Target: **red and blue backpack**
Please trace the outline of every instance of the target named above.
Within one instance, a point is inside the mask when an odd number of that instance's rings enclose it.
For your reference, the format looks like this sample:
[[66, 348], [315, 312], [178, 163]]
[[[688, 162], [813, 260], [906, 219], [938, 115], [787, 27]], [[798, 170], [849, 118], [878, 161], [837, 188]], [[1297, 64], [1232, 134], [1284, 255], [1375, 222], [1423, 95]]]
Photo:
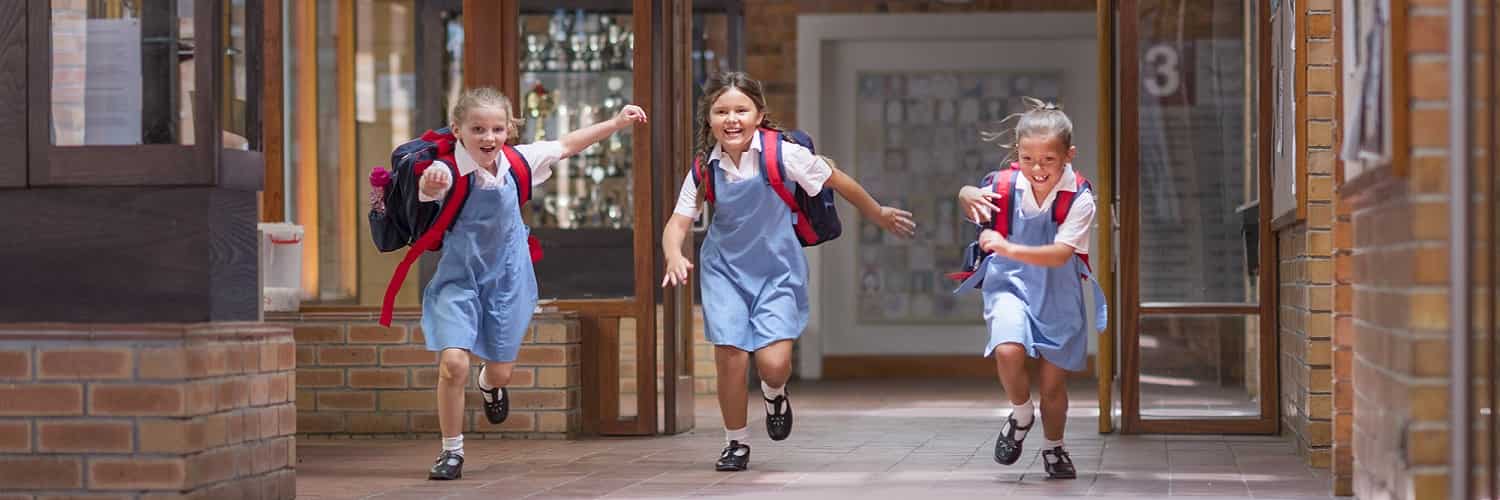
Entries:
[[[815, 246], [837, 238], [841, 235], [841, 222], [836, 211], [833, 189], [824, 188], [816, 195], [810, 195], [798, 184], [794, 183], [794, 192], [788, 190], [785, 184], [786, 174], [782, 156], [782, 141], [792, 142], [815, 152], [813, 141], [807, 133], [799, 130], [780, 131], [761, 127], [758, 131], [762, 147], [758, 160], [766, 182], [791, 210], [795, 217], [793, 229], [801, 245], [805, 247]], [[718, 168], [717, 159], [704, 166], [700, 158], [695, 158], [692, 173], [696, 185], [705, 190], [704, 200], [714, 204], [714, 169]]]
[[[1015, 181], [1021, 173], [1018, 163], [1011, 163], [1009, 168], [987, 174], [980, 183], [981, 186], [988, 185], [1000, 197], [995, 203], [999, 210], [987, 224], [980, 224], [976, 233], [976, 240], [967, 245], [964, 251], [964, 267], [962, 271], [947, 274], [949, 278], [961, 282], [967, 279], [973, 274], [980, 271], [978, 267], [987, 253], [980, 248], [977, 238], [985, 229], [993, 229], [1003, 237], [1009, 238], [1012, 215], [1015, 211]], [[1061, 226], [1067, 218], [1077, 194], [1092, 191], [1092, 184], [1082, 175], [1075, 170], [1076, 191], [1058, 190], [1051, 208], [1052, 219], [1055, 225]], [[1084, 264], [1086, 268], [1091, 269], [1088, 254], [1079, 252], [1075, 254]]]
[[[460, 175], [454, 155], [458, 142], [450, 129], [427, 130], [421, 137], [399, 145], [393, 152], [391, 161], [392, 171], [382, 197], [383, 206], [372, 207], [368, 215], [372, 237], [377, 248], [383, 253], [409, 246], [408, 251], [396, 268], [386, 290], [381, 309], [380, 324], [388, 327], [392, 319], [395, 299], [412, 265], [423, 252], [441, 250], [443, 237], [450, 228], [465, 204], [475, 181], [473, 174]], [[440, 161], [450, 169], [452, 184], [442, 204], [420, 202], [418, 197], [420, 177], [435, 161]], [[514, 147], [506, 144], [501, 148], [510, 165], [509, 174], [518, 193], [518, 202], [523, 206], [530, 200], [532, 188], [530, 165]], [[532, 260], [540, 260], [540, 247], [534, 236], [529, 238]]]

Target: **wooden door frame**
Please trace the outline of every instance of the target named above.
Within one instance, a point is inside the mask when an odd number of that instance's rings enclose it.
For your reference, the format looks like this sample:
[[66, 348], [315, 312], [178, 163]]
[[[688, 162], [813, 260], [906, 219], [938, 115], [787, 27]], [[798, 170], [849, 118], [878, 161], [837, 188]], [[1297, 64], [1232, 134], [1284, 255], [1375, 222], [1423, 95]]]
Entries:
[[[1271, 230], [1273, 185], [1271, 179], [1270, 149], [1274, 129], [1266, 118], [1271, 116], [1272, 69], [1269, 64], [1260, 64], [1257, 92], [1260, 97], [1258, 129], [1259, 139], [1257, 161], [1259, 184], [1258, 304], [1166, 304], [1144, 308], [1140, 302], [1140, 194], [1138, 189], [1120, 189], [1120, 305], [1122, 323], [1121, 336], [1121, 389], [1122, 431], [1126, 433], [1225, 434], [1269, 434], [1277, 431], [1279, 422], [1278, 350], [1276, 334], [1277, 287], [1275, 254], [1276, 238]], [[1143, 312], [1150, 314], [1174, 313], [1259, 315], [1260, 416], [1254, 419], [1142, 419], [1140, 413], [1140, 381], [1139, 324]], [[1138, 98], [1140, 90], [1138, 0], [1117, 0], [1119, 25], [1116, 39], [1119, 57], [1119, 186], [1140, 186], [1139, 109]], [[1255, 12], [1255, 27], [1260, 61], [1269, 61], [1271, 25], [1267, 9], [1263, 6]]]

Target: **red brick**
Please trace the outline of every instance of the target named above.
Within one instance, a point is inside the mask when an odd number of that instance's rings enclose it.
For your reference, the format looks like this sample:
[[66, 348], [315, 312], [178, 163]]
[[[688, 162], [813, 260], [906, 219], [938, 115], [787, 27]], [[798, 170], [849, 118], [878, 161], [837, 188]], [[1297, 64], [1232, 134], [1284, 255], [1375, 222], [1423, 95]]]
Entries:
[[140, 419], [137, 424], [140, 453], [186, 453], [201, 450], [206, 447], [206, 419], [201, 418], [193, 419]]
[[191, 486], [202, 485], [233, 478], [237, 475], [237, 461], [244, 447], [225, 447], [192, 456], [187, 461], [187, 484]]
[[294, 399], [295, 390], [294, 373], [288, 372], [281, 372], [269, 375], [268, 403], [272, 404], [276, 404], [288, 402]]
[[370, 411], [375, 410], [375, 391], [360, 391], [358, 392], [322, 392], [317, 395], [318, 406], [319, 410], [337, 410]]
[[435, 392], [430, 390], [411, 390], [407, 391], [381, 391], [380, 396], [379, 411], [384, 412], [409, 411], [435, 411], [437, 402]]
[[425, 336], [423, 331], [420, 326], [415, 326], [410, 330], [411, 334], [409, 341], [410, 344], [425, 345]]
[[[1409, 50], [1413, 52], [1429, 52], [1438, 53], [1447, 51], [1449, 19], [1444, 15], [1410, 15], [1407, 20], [1407, 45]], [[1443, 80], [1442, 86], [1447, 87], [1447, 81]]]
[[284, 342], [274, 341], [260, 344], [259, 367], [259, 371], [266, 372], [279, 370], [279, 351], [280, 345]]
[[349, 344], [366, 343], [405, 343], [407, 339], [405, 327], [399, 326], [385, 327], [376, 325], [362, 325], [349, 327]]
[[259, 415], [259, 435], [261, 439], [273, 438], [280, 435], [280, 424], [279, 420], [281, 411], [278, 407], [264, 407], [253, 410]]
[[128, 453], [134, 450], [133, 438], [134, 426], [129, 420], [112, 420], [96, 419], [88, 420], [55, 421], [43, 420], [38, 422], [38, 450], [47, 453]]
[[436, 365], [437, 359], [436, 353], [427, 350], [420, 346], [391, 346], [381, 348], [380, 359], [380, 365], [386, 366]]
[[138, 355], [139, 377], [145, 380], [175, 380], [188, 378], [190, 374], [187, 351], [180, 347], [172, 347], [168, 348], [141, 348]]
[[324, 366], [365, 365], [375, 364], [377, 351], [375, 346], [354, 347], [340, 346], [325, 346], [318, 349], [318, 363]]
[[[511, 388], [530, 388], [536, 386], [536, 375], [535, 370], [547, 368], [518, 368], [513, 369], [509, 383], [505, 385]], [[560, 369], [566, 369], [562, 367], [554, 367]]]
[[31, 452], [31, 423], [24, 420], [2, 420], [0, 424], [0, 453]]
[[83, 468], [80, 458], [47, 457], [31, 455], [0, 457], [0, 484], [9, 489], [34, 490], [63, 489], [80, 489], [83, 483]]
[[542, 390], [509, 391], [509, 395], [512, 399], [512, 409], [527, 409], [550, 410], [567, 409], [568, 397], [568, 392], [563, 390]]
[[200, 380], [183, 384], [186, 401], [184, 415], [193, 416], [214, 413], [218, 408], [218, 400], [219, 382], [212, 380]]
[[407, 370], [402, 368], [394, 369], [349, 369], [349, 386], [357, 389], [380, 388], [407, 388]]
[[269, 398], [270, 382], [271, 376], [267, 375], [246, 375], [249, 382], [249, 406], [263, 406], [268, 404]]
[[175, 385], [91, 385], [90, 390], [90, 415], [125, 416], [129, 415], [146, 416], [172, 416], [184, 414], [186, 406], [183, 386]]
[[310, 346], [295, 346], [295, 366], [300, 367], [317, 366], [317, 348]]
[[435, 388], [437, 384], [439, 376], [439, 371], [435, 368], [419, 368], [413, 370], [411, 380], [411, 387], [416, 388]]
[[225, 425], [224, 430], [226, 443], [232, 445], [240, 443], [244, 441], [246, 436], [246, 420], [242, 412], [231, 412], [224, 414]]
[[334, 433], [345, 432], [344, 413], [318, 413], [298, 412], [296, 419], [296, 425], [298, 433]]
[[133, 457], [126, 459], [109, 459], [93, 458], [89, 466], [89, 475], [91, 488], [105, 490], [139, 490], [156, 489], [161, 490], [184, 489], [186, 476], [186, 467], [183, 459], [148, 459]]
[[293, 333], [296, 344], [300, 345], [313, 344], [340, 344], [346, 342], [343, 327], [338, 325], [300, 325], [295, 327]]
[[31, 379], [31, 351], [5, 350], [0, 352], [0, 380], [14, 379], [15, 380]]
[[206, 344], [194, 346], [188, 349], [188, 366], [190, 374], [195, 377], [200, 377], [222, 375], [228, 373], [228, 355], [227, 348], [220, 344]]
[[411, 432], [430, 433], [441, 433], [440, 422], [437, 413], [410, 413], [411, 424]]
[[303, 368], [297, 370], [297, 385], [300, 387], [315, 388], [326, 387], [339, 387], [344, 385], [344, 369], [315, 369]]
[[101, 379], [105, 380], [129, 378], [133, 376], [134, 365], [132, 352], [125, 349], [82, 349], [44, 350], [38, 353], [38, 379]]
[[44, 385], [0, 385], [0, 416], [42, 416], [79, 415], [83, 414], [83, 386], [76, 384], [48, 384]]
[[277, 346], [277, 370], [290, 370], [302, 364], [302, 353], [300, 348], [291, 342], [285, 342]]
[[576, 432], [579, 419], [577, 413], [571, 414], [562, 412], [541, 411], [536, 412], [537, 420], [536, 432], [559, 433], [567, 433]]
[[278, 422], [278, 435], [295, 435], [297, 431], [297, 407], [293, 404], [285, 404], [275, 408], [278, 414], [277, 418]]
[[516, 362], [520, 365], [567, 365], [567, 353], [566, 346], [560, 345], [529, 345], [521, 347]]
[[349, 415], [349, 432], [359, 434], [394, 433], [410, 432], [405, 414], [391, 415], [378, 414], [374, 415]]
[[218, 398], [216, 409], [222, 411], [248, 406], [250, 386], [250, 381], [242, 377], [235, 377], [218, 382], [218, 388], [215, 392]]

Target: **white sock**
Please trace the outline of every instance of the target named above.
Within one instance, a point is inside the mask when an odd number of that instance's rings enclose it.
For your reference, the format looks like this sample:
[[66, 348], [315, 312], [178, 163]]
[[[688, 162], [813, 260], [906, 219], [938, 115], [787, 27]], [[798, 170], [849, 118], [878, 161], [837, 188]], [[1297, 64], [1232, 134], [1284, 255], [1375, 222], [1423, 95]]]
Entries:
[[1028, 401], [1020, 405], [1014, 405], [1011, 417], [1016, 421], [1015, 439], [1019, 440], [1023, 440], [1029, 432], [1034, 420], [1034, 405], [1032, 401], [1028, 399]]
[[[492, 403], [490, 394], [485, 391], [490, 391], [495, 389], [494, 387], [490, 387], [485, 381], [485, 369], [483, 366], [479, 373], [477, 385], [481, 390], [481, 395], [486, 403]], [[505, 392], [500, 392], [499, 396], [503, 397]]]
[[1056, 449], [1063, 447], [1064, 443], [1063, 440], [1058, 440], [1054, 441], [1049, 439], [1045, 443], [1043, 449], [1048, 450]]
[[781, 396], [785, 394], [785, 385], [775, 388], [773, 388], [763, 381], [761, 381], [761, 386], [763, 393], [765, 399], [774, 399], [778, 396]]
[[785, 395], [785, 384], [781, 387], [773, 389], [762, 380], [761, 385], [763, 393], [764, 399], [763, 403], [766, 414], [772, 414], [777, 409], [769, 402], [779, 396]]
[[742, 444], [748, 441], [750, 434], [747, 427], [743, 427], [738, 429], [732, 429], [725, 428], [725, 439], [726, 445], [732, 441], [737, 441]]
[[461, 433], [457, 436], [449, 438], [445, 437], [442, 440], [443, 451], [451, 451], [460, 456], [464, 456], [463, 435]]

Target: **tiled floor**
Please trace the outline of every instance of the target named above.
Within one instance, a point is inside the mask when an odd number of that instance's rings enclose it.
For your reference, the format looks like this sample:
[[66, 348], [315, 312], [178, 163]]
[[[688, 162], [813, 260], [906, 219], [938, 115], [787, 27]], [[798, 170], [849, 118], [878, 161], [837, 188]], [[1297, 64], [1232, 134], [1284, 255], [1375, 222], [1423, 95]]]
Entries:
[[699, 398], [697, 432], [667, 437], [571, 441], [473, 440], [467, 442], [465, 478], [454, 482], [426, 482], [425, 473], [438, 448], [436, 441], [305, 441], [299, 445], [298, 497], [311, 499], [546, 498], [651, 498], [701, 496], [748, 498], [1044, 498], [1066, 496], [1113, 498], [1196, 497], [1233, 498], [1328, 498], [1328, 474], [1307, 469], [1285, 439], [1272, 437], [1203, 436], [1187, 437], [1097, 435], [1093, 385], [1077, 385], [1066, 440], [1081, 475], [1076, 481], [1047, 481], [1035, 450], [1041, 429], [1034, 430], [1023, 462], [1011, 467], [999, 466], [991, 459], [995, 434], [1007, 409], [995, 382], [914, 381], [793, 383], [792, 388], [797, 420], [793, 437], [780, 443], [767, 440], [760, 418], [752, 418], [752, 459], [750, 471], [720, 474], [711, 467], [723, 443], [716, 402]]

